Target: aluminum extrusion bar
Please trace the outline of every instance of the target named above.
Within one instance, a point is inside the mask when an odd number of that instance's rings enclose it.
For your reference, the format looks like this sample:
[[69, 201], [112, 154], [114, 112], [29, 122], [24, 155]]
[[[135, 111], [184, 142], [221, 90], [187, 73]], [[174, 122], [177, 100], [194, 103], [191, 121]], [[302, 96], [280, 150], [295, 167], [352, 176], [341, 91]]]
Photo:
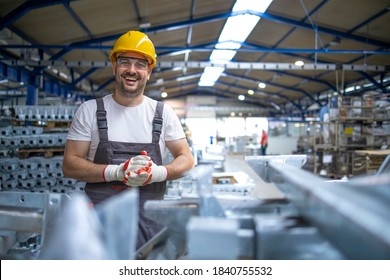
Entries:
[[272, 170], [268, 168], [270, 162], [283, 163], [290, 165], [296, 166], [297, 168], [301, 168], [305, 164], [307, 159], [307, 155], [279, 155], [275, 156], [245, 156], [245, 160], [250, 167], [254, 170], [256, 174], [266, 182], [271, 182], [269, 177]]
[[27, 232], [42, 233], [44, 218], [42, 209], [30, 208], [26, 208], [6, 206], [0, 206], [0, 221], [1, 229], [4, 230]]
[[358, 180], [328, 182], [306, 171], [288, 165], [275, 162], [269, 162], [268, 170], [270, 181], [275, 183], [298, 208], [302, 216], [319, 229], [323, 235], [339, 248], [349, 259], [390, 259], [390, 207], [390, 175], [372, 176]]

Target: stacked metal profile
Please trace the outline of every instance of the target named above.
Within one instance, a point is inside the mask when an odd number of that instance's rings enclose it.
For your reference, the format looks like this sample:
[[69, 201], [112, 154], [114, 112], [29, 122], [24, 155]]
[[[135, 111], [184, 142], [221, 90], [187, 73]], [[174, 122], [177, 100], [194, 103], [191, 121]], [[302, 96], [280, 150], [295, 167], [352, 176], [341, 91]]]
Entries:
[[83, 184], [79, 183], [77, 180], [63, 177], [62, 168], [62, 157], [45, 158], [43, 157], [33, 157], [28, 159], [8, 158], [0, 158], [0, 162], [1, 168], [0, 167], [1, 190], [5, 191], [26, 190], [34, 192], [57, 192], [66, 193], [70, 191], [79, 190], [83, 189]]
[[44, 105], [38, 106], [31, 106], [25, 105], [27, 106], [17, 106], [13, 109], [15, 109], [15, 119], [19, 121], [64, 121], [71, 120], [75, 111], [77, 110], [77, 106], [43, 106]]
[[37, 148], [48, 147], [64, 147], [66, 140], [66, 132], [52, 133], [44, 133], [43, 127], [33, 126], [7, 126], [5, 127], [0, 127], [0, 146], [1, 156], [17, 155], [19, 149]]
[[[74, 106], [17, 106], [8, 112], [8, 116], [13, 122], [0, 120], [0, 169], [1, 191], [20, 190], [27, 190], [35, 192], [66, 192], [70, 189], [78, 188], [76, 180], [65, 178], [63, 177], [61, 164], [67, 133], [67, 127], [72, 117], [76, 107]], [[48, 127], [48, 121], [58, 121], [59, 126]]]

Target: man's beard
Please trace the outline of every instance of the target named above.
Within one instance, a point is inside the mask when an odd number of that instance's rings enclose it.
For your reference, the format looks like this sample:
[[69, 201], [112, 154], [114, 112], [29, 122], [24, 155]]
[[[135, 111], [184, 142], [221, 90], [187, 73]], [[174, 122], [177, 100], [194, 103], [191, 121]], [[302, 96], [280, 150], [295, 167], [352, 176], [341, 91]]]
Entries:
[[146, 84], [144, 83], [143, 85], [138, 79], [137, 81], [137, 85], [134, 89], [134, 87], [130, 87], [126, 85], [125, 77], [121, 77], [120, 75], [119, 80], [119, 86], [120, 94], [125, 97], [136, 97], [142, 95], [144, 91]]

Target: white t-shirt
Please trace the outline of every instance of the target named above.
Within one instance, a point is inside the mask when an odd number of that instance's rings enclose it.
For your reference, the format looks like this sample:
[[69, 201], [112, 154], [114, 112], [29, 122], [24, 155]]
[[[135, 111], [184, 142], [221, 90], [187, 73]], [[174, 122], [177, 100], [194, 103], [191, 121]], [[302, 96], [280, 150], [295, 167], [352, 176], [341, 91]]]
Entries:
[[[103, 97], [105, 109], [107, 113], [108, 139], [111, 141], [116, 141], [132, 143], [152, 143], [152, 125], [157, 101], [145, 96], [143, 101], [140, 105], [133, 107], [126, 107], [119, 104], [112, 98], [112, 94]], [[88, 100], [79, 107], [75, 114], [67, 136], [67, 140], [86, 141], [91, 141], [90, 149], [86, 159], [93, 161], [99, 141], [99, 135], [96, 118], [97, 105], [96, 100]], [[181, 124], [174, 110], [168, 105], [164, 103], [163, 116], [163, 124], [159, 142], [162, 156], [165, 156], [166, 148], [165, 142], [186, 138]]]

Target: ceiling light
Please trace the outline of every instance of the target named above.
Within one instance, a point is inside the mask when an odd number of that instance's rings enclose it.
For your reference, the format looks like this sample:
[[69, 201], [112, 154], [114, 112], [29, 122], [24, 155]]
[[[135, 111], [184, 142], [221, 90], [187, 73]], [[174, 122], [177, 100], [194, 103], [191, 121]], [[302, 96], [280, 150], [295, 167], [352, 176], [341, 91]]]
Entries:
[[303, 66], [304, 64], [304, 62], [299, 60], [297, 62], [296, 60], [294, 64], [297, 66]]
[[[220, 63], [225, 64], [232, 60], [236, 53], [236, 50], [242, 47], [240, 43], [244, 42], [257, 24], [261, 17], [249, 14], [243, 14], [228, 18], [218, 40], [218, 44], [216, 46], [216, 50], [214, 50], [210, 56], [209, 60], [215, 63]], [[231, 11], [235, 12], [248, 10], [252, 10], [258, 12], [265, 12], [273, 0], [237, 0]], [[203, 74], [198, 85], [201, 86], [213, 86], [223, 71], [223, 67], [221, 72], [218, 69], [219, 75], [207, 76], [212, 72], [206, 73], [206, 70]]]
[[248, 90], [248, 94], [251, 95], [255, 94], [254, 93], [254, 91], [252, 90]]
[[329, 45], [332, 46], [336, 46], [340, 45], [341, 41], [340, 37], [336, 37], [335, 39], [329, 42]]
[[8, 79], [6, 78], [1, 80], [0, 79], [0, 84], [3, 83], [7, 83], [8, 81]]
[[151, 27], [151, 23], [147, 21], [143, 21], [145, 22], [141, 22], [139, 25], [139, 27], [140, 29], [147, 28]]
[[245, 100], [245, 96], [244, 95], [240, 95], [239, 94], [238, 99], [242, 101]]
[[63, 78], [66, 79], [68, 79], [68, 75], [62, 72], [58, 72], [60, 73], [58, 75]]
[[204, 72], [201, 77], [198, 85], [201, 86], [212, 86], [214, 85], [216, 81], [224, 70], [224, 68], [220, 67], [206, 67], [204, 70]]
[[265, 88], [266, 86], [267, 85], [263, 82], [260, 82], [258, 85], [259, 88]]
[[161, 95], [162, 98], [166, 98], [168, 95], [168, 93], [166, 92], [162, 92]]
[[236, 53], [236, 51], [234, 50], [225, 50], [226, 48], [226, 43], [222, 43], [224, 44], [218, 44], [217, 43], [216, 48], [224, 48], [224, 50], [214, 50], [211, 55], [210, 57], [210, 61], [214, 63], [227, 64], [233, 58]]
[[215, 85], [215, 81], [207, 80], [203, 79], [202, 81], [202, 79], [198, 82], [198, 86], [203, 87], [211, 87]]

